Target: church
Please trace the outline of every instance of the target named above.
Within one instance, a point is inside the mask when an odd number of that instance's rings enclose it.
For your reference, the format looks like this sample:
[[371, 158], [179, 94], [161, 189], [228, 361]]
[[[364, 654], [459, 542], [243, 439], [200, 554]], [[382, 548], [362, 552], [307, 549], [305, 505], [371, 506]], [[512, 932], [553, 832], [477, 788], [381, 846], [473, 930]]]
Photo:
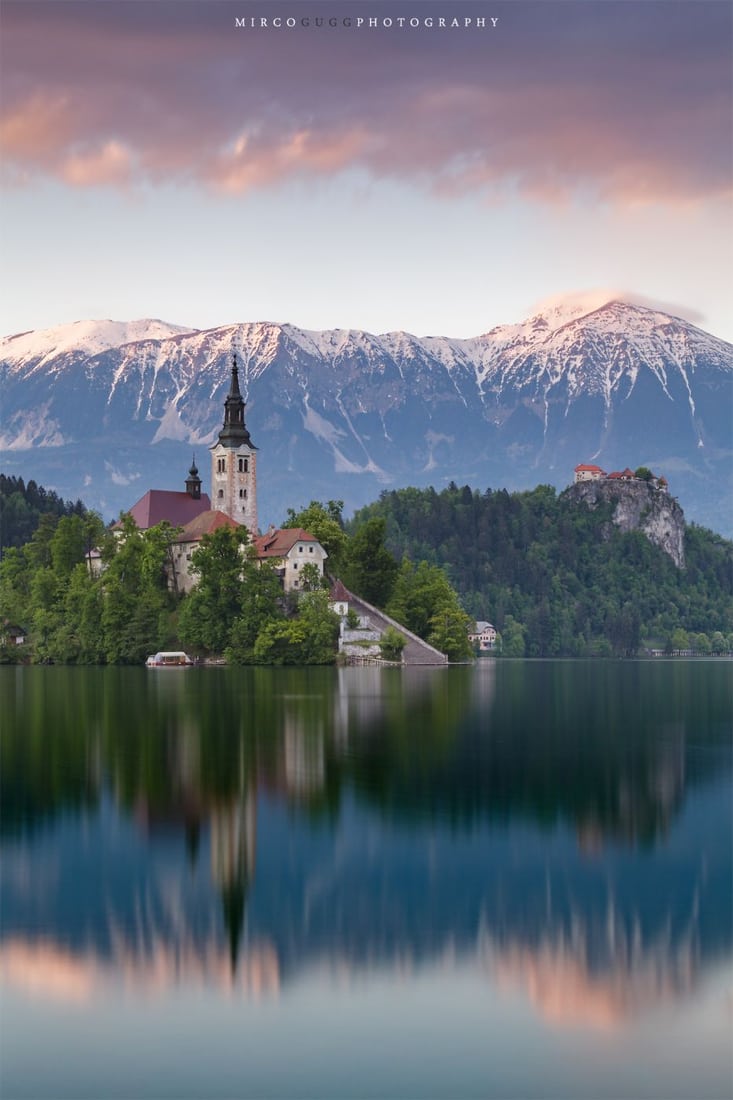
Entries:
[[149, 490], [128, 510], [139, 529], [144, 530], [165, 521], [181, 529], [173, 545], [173, 586], [180, 592], [189, 592], [196, 582], [189, 568], [192, 555], [203, 536], [221, 527], [246, 527], [259, 559], [273, 561], [286, 592], [300, 588], [300, 571], [306, 563], [314, 564], [322, 576], [327, 555], [318, 540], [302, 529], [277, 529], [272, 525], [264, 536], [259, 533], [257, 503], [257, 451], [245, 423], [245, 403], [240, 390], [237, 361], [234, 353], [232, 360], [230, 387], [225, 401], [224, 424], [211, 448], [211, 494], [202, 493], [202, 483], [194, 459], [185, 482], [185, 491]]

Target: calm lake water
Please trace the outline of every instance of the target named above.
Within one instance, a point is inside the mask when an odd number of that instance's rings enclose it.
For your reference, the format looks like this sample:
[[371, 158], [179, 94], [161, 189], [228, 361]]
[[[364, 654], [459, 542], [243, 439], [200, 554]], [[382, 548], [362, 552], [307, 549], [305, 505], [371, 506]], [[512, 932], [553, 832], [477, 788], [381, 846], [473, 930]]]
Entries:
[[475, 667], [422, 670], [192, 670], [1, 668], [1, 1094], [14, 1097], [268, 1097], [723, 1098], [733, 1096], [732, 664], [723, 661], [531, 662], [483, 660]]

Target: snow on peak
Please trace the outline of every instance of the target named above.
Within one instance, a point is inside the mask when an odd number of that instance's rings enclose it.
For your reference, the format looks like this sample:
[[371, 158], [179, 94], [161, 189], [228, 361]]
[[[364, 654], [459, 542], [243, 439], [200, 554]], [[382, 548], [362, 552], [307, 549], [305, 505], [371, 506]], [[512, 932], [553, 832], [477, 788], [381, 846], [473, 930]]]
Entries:
[[651, 314], [662, 314], [667, 321], [671, 317], [696, 325], [704, 322], [704, 317], [694, 309], [649, 298], [627, 290], [600, 289], [572, 292], [547, 298], [533, 307], [530, 314], [530, 323], [554, 331], [569, 323], [614, 305], [623, 311], [633, 310], [639, 317], [639, 310]]
[[69, 352], [80, 352], [92, 356], [121, 345], [143, 340], [163, 340], [178, 335], [192, 333], [194, 329], [169, 324], [157, 319], [144, 319], [128, 322], [121, 322], [109, 320], [95, 320], [79, 321], [43, 330], [37, 330], [5, 337], [0, 342], [0, 355], [5, 361], [25, 362], [45, 359]]
[[555, 330], [572, 321], [588, 315], [614, 302], [629, 303], [629, 295], [621, 291], [598, 289], [599, 290], [583, 291], [555, 296], [544, 300], [536, 305], [530, 313], [530, 321], [544, 321], [548, 329]]

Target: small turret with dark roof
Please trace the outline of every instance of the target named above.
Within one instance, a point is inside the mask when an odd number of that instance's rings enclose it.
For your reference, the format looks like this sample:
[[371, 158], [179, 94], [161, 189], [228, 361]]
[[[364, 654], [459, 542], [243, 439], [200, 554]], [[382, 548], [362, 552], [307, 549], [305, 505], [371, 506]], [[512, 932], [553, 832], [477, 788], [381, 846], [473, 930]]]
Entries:
[[189, 475], [185, 482], [188, 495], [195, 500], [201, 499], [201, 480], [199, 476], [195, 461], [195, 454], [192, 460], [192, 464], [189, 470]]
[[218, 436], [218, 440], [223, 446], [235, 448], [244, 445], [256, 450], [251, 440], [249, 432], [246, 427], [244, 417], [245, 403], [240, 391], [236, 353], [233, 353], [230, 388], [225, 403], [225, 410], [224, 425]]

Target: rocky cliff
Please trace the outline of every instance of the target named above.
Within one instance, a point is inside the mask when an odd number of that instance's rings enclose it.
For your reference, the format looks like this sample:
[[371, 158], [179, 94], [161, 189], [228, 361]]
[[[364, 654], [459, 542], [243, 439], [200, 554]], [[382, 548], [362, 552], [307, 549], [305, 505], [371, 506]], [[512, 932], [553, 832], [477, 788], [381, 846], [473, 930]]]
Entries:
[[594, 509], [605, 502], [614, 506], [612, 522], [624, 532], [639, 530], [654, 544], [670, 556], [678, 568], [684, 568], [684, 541], [685, 521], [682, 509], [675, 499], [666, 492], [643, 480], [637, 479], [627, 481], [600, 479], [576, 484], [567, 489], [563, 495], [565, 499]]

